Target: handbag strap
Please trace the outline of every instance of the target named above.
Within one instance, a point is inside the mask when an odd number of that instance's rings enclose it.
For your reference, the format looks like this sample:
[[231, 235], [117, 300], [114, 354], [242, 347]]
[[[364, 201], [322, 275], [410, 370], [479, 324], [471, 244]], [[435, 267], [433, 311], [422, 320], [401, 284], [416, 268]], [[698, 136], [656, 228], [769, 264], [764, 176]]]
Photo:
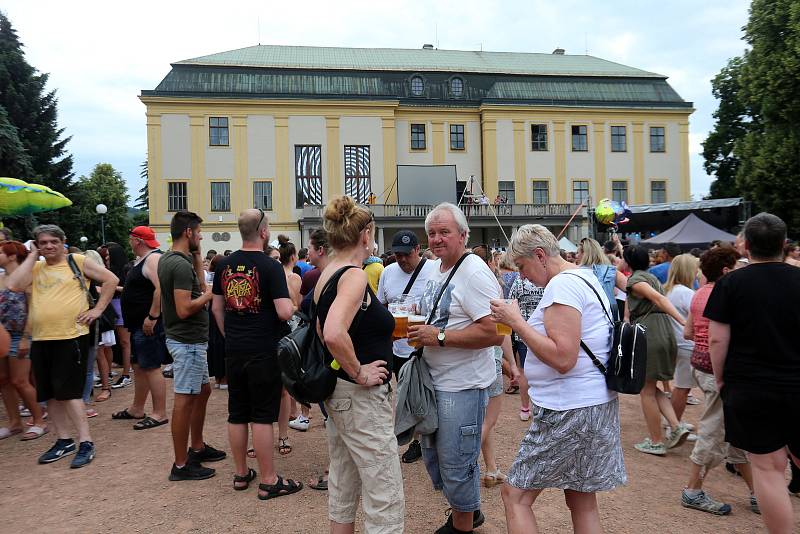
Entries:
[[[596, 296], [606, 316], [613, 326], [614, 322], [612, 321], [610, 313], [607, 311], [600, 295], [588, 280], [575, 273], [566, 272], [563, 274], [568, 274], [576, 277], [582, 280], [593, 292]], [[590, 358], [595, 366], [605, 375], [607, 371], [606, 367], [605, 367], [593, 353], [581, 338], [580, 343], [581, 347]]]
[[95, 306], [95, 301], [84, 281], [84, 278], [82, 273], [77, 265], [72, 253], [67, 255], [67, 261], [70, 268], [73, 274], [75, 279], [79, 282], [81, 288], [86, 295], [87, 300], [90, 308]]
[[[320, 294], [319, 299], [321, 299], [334, 285], [338, 285], [338, 282], [345, 271], [356, 267], [351, 265], [347, 265], [337, 270], [326, 282]], [[361, 314], [368, 308], [369, 285], [367, 284], [359, 311], [353, 319], [353, 324], [357, 324], [360, 319]], [[311, 324], [316, 325], [317, 317], [317, 305], [312, 296], [310, 308], [311, 314]]]
[[411, 277], [409, 281], [405, 287], [402, 293], [404, 295], [408, 294], [415, 282], [421, 270], [427, 259], [423, 257], [420, 260]]
[[447, 278], [440, 288], [439, 292], [436, 296], [431, 310], [429, 313], [426, 324], [430, 325], [434, 317], [438, 307], [439, 302], [455, 273], [463, 262], [471, 253], [467, 252], [457, 261]]

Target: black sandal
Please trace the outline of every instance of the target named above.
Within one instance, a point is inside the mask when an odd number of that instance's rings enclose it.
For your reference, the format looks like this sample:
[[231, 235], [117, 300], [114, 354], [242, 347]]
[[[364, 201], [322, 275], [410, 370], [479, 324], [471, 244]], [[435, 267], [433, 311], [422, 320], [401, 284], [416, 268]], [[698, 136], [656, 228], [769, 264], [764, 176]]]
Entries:
[[309, 487], [316, 490], [324, 491], [328, 491], [328, 480], [324, 479], [326, 475], [319, 475], [315, 482], [309, 482]]
[[148, 416], [133, 425], [133, 430], [142, 430], [154, 428], [167, 424], [169, 422], [169, 418], [162, 421], [160, 421]]
[[[249, 488], [249, 483], [256, 478], [257, 472], [253, 469], [249, 467], [247, 475], [241, 475], [235, 474], [233, 478], [234, 480], [233, 487], [235, 491], [241, 491], [245, 490]], [[244, 486], [236, 484], [244, 484]]]
[[128, 410], [129, 409], [125, 409], [118, 412], [112, 414], [111, 418], [114, 420], [126, 420], [145, 419], [146, 414], [140, 417], [133, 416]]
[[[265, 500], [293, 494], [300, 491], [304, 485], [300, 482], [296, 482], [291, 479], [284, 479], [278, 474], [276, 483], [272, 485], [260, 483], [258, 487], [259, 491], [258, 495], [258, 499]], [[266, 495], [262, 495], [261, 491], [266, 492]]]
[[280, 455], [283, 456], [290, 454], [293, 450], [291, 445], [287, 443], [288, 439], [288, 436], [284, 438], [278, 438], [279, 444], [277, 448]]

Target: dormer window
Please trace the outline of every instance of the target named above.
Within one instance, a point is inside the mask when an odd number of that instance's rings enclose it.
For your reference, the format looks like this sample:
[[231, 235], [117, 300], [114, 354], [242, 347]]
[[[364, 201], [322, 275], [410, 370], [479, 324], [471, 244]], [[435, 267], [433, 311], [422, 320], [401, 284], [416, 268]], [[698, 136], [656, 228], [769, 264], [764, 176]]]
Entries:
[[461, 97], [463, 94], [464, 85], [463, 84], [463, 80], [460, 78], [452, 78], [450, 81], [450, 92], [451, 96], [456, 97]]
[[414, 76], [411, 80], [411, 91], [414, 96], [421, 96], [424, 91], [424, 82], [421, 76]]

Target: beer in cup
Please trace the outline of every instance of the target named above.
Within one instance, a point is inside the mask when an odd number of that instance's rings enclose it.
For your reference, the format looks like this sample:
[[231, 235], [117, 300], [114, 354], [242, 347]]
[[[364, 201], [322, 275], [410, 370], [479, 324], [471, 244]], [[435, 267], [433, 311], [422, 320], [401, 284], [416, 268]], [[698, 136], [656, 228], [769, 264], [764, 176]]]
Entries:
[[[506, 335], [511, 335], [512, 331], [511, 327], [505, 324], [498, 321], [494, 324], [496, 324], [496, 334], [505, 336]], [[507, 304], [513, 302], [514, 299], [501, 299]]]
[[[410, 315], [408, 318], [408, 326], [417, 326], [426, 324], [427, 317], [422, 315]], [[423, 345], [414, 343], [409, 340], [409, 345], [415, 348], [419, 348]]]

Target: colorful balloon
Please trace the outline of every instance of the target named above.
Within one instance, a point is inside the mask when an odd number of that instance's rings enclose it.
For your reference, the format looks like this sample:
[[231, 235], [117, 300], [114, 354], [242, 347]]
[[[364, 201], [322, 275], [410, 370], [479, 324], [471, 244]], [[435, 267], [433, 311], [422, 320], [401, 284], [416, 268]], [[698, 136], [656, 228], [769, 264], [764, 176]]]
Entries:
[[609, 199], [605, 198], [599, 202], [595, 208], [595, 217], [598, 223], [604, 225], [608, 225], [612, 224], [616, 215], [612, 203]]
[[54, 210], [72, 205], [72, 201], [63, 195], [45, 186], [37, 184], [31, 184], [16, 178], [0, 177], [0, 216], [22, 216], [38, 212]]

